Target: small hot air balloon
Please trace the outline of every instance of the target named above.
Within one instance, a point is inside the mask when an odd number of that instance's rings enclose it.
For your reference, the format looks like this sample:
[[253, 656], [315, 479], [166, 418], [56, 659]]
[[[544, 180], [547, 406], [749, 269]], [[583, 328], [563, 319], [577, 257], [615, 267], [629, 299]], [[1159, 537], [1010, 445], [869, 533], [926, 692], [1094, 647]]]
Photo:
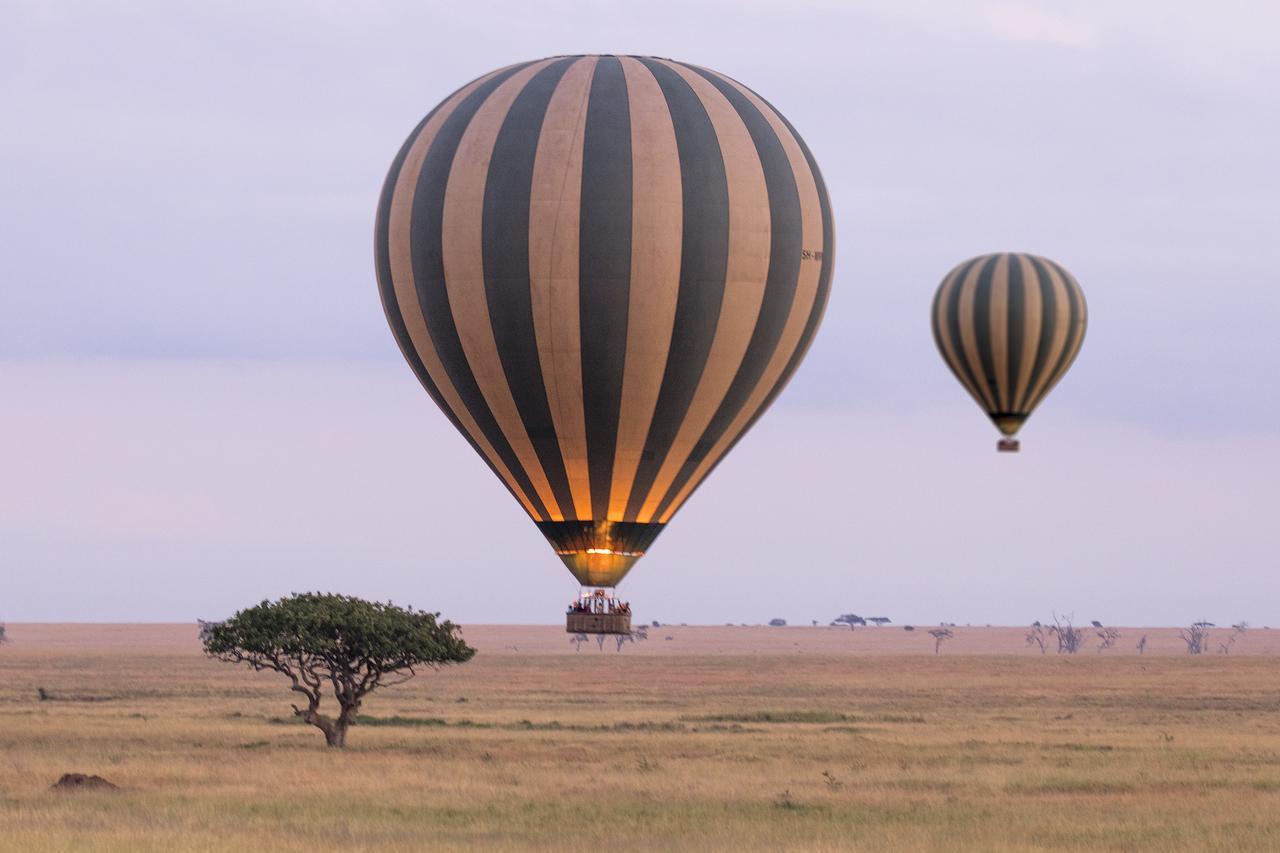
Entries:
[[940, 353], [956, 377], [1004, 435], [997, 446], [1000, 451], [1017, 451], [1020, 443], [1014, 437], [1034, 409], [1063, 376], [1079, 352], [1086, 331], [1087, 307], [1082, 290], [1068, 271], [1049, 259], [1025, 253], [996, 253], [973, 258], [955, 267], [942, 281], [933, 300], [932, 329]]
[[[380, 198], [375, 239], [377, 274], [386, 315], [403, 354], [427, 392], [527, 512], [583, 587], [614, 588], [690, 495], [779, 393], [801, 361], [825, 309], [832, 271], [832, 221], [827, 194], [813, 157], [790, 124], [754, 91], [709, 69], [649, 56], [565, 56], [514, 65], [485, 75], [454, 93], [422, 120], [395, 157]], [[591, 592], [587, 609], [609, 609]]]

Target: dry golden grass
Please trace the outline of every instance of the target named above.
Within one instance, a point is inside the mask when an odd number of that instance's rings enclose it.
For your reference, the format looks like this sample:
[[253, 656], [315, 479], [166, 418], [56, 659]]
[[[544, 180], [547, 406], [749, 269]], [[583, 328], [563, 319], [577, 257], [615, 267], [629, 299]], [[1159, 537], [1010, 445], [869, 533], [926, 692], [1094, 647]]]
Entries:
[[[374, 695], [345, 752], [326, 751], [319, 732], [287, 721], [289, 698], [279, 679], [204, 660], [189, 626], [9, 626], [13, 642], [0, 648], [0, 849], [130, 851], [523, 849], [872, 850], [1280, 850], [1280, 679], [1269, 632], [1252, 632], [1229, 657], [1082, 655], [1070, 658], [1024, 654], [1018, 631], [978, 640], [982, 629], [961, 630], [942, 655], [918, 654], [928, 637], [802, 629], [660, 629], [622, 653], [570, 649], [563, 634], [547, 628], [468, 629], [482, 653], [472, 663]], [[69, 770], [100, 774], [122, 786], [118, 793], [54, 793], [48, 785]], [[973, 650], [1014, 642], [1010, 655], [961, 654], [967, 635]]]

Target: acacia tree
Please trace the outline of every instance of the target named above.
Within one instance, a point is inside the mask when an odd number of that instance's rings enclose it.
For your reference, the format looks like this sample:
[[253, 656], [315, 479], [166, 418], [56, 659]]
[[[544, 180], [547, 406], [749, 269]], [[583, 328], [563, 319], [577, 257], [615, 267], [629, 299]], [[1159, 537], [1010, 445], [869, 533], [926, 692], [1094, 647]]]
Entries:
[[[1219, 654], [1229, 655], [1237, 640], [1245, 634], [1249, 627], [1247, 621], [1242, 621], [1232, 625], [1232, 631], [1227, 640], [1219, 643]], [[2, 631], [0, 631], [0, 638], [2, 638]]]
[[1046, 654], [1047, 642], [1046, 633], [1042, 624], [1038, 620], [1033, 623], [1025, 636], [1026, 644], [1030, 646], [1038, 646], [1042, 654]]
[[1199, 655], [1209, 650], [1210, 636], [1209, 628], [1215, 627], [1213, 623], [1206, 621], [1200, 621], [1192, 624], [1189, 628], [1180, 630], [1179, 635], [1186, 645], [1188, 655]]
[[1048, 627], [1048, 633], [1056, 637], [1058, 654], [1076, 654], [1079, 649], [1084, 638], [1084, 631], [1073, 626], [1074, 614], [1059, 615], [1054, 611], [1053, 616], [1054, 624]]
[[[291, 680], [291, 689], [306, 698], [306, 707], [292, 706], [296, 716], [322, 730], [329, 747], [345, 747], [347, 729], [354, 723], [364, 698], [376, 688], [404, 682], [423, 669], [468, 661], [476, 652], [457, 635], [457, 626], [432, 614], [342, 595], [302, 593], [243, 609], [224, 622], [200, 624], [205, 653], [221, 661], [246, 664], [255, 670], [280, 672]], [[320, 713], [321, 698], [329, 686], [340, 709], [336, 718]]]

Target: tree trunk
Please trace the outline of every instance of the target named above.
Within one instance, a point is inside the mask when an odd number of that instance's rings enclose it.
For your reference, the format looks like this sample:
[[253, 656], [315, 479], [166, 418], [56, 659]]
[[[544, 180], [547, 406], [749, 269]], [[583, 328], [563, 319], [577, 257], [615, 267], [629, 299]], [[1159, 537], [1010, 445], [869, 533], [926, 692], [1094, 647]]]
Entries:
[[328, 728], [324, 729], [327, 746], [333, 748], [344, 748], [347, 729], [347, 725], [343, 720], [339, 720], [331, 723]]
[[333, 724], [333, 738], [329, 739], [327, 734], [327, 741], [329, 746], [344, 747], [346, 735], [350, 726], [354, 724], [361, 704], [357, 701], [353, 703], [342, 702], [342, 710]]
[[304, 710], [295, 708], [295, 713], [303, 719], [303, 721], [320, 729], [324, 734], [327, 746], [333, 748], [345, 748], [345, 739], [349, 722], [345, 714], [339, 716], [337, 720], [332, 719], [311, 708]]
[[344, 748], [348, 729], [356, 720], [360, 706], [359, 695], [353, 686], [344, 693], [335, 685], [335, 692], [341, 708], [336, 720], [318, 712], [320, 697], [318, 691], [307, 690], [295, 685], [295, 690], [307, 696], [308, 704], [305, 709], [293, 704], [294, 713], [306, 723], [319, 728], [324, 734], [327, 746], [331, 748]]

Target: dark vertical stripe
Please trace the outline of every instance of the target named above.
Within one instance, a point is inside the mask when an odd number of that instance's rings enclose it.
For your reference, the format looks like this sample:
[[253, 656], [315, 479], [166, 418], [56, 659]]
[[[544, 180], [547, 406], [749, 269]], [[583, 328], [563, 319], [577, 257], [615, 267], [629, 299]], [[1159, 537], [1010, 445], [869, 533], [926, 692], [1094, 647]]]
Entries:
[[484, 190], [482, 221], [482, 252], [486, 297], [493, 333], [506, 379], [522, 421], [561, 511], [567, 519], [573, 517], [573, 500], [541, 372], [531, 298], [528, 236], [534, 162], [544, 117], [550, 98], [566, 69], [576, 60], [567, 58], [541, 69], [515, 98], [495, 141]]
[[1082, 296], [1071, 275], [1055, 262], [1046, 259], [1046, 263], [1052, 266], [1063, 282], [1068, 301], [1068, 326], [1062, 349], [1054, 361], [1049, 382], [1040, 394], [1041, 398], [1046, 395], [1070, 364], [1069, 360], [1083, 330], [1081, 322], [1083, 311]]
[[982, 385], [972, 372], [961, 335], [960, 298], [964, 282], [975, 265], [985, 260], [981, 256], [967, 261], [958, 272], [954, 285], [947, 295], [944, 316], [946, 332], [951, 341], [955, 357], [948, 362], [954, 372], [978, 395], [977, 403], [985, 409], [987, 404], [980, 396]]
[[452, 96], [464, 86], [447, 97], [421, 121], [410, 135], [394, 159], [384, 183], [377, 210], [375, 225], [375, 266], [382, 305], [394, 337], [407, 363], [428, 394], [456, 429], [514, 497], [520, 499], [450, 408], [423, 364], [408, 332], [395, 292], [390, 265], [389, 238], [388, 230], [390, 213], [395, 187], [407, 155], [424, 127]]
[[793, 304], [798, 283], [803, 235], [801, 204], [792, 166], [784, 148], [769, 122], [742, 92], [716, 75], [691, 66], [685, 66], [706, 79], [724, 95], [743, 121], [756, 149], [764, 175], [770, 211], [771, 237], [769, 263], [760, 312], [740, 365], [721, 403], [655, 511], [655, 517], [659, 519], [738, 414], [755, 388], [774, 353]]
[[796, 350], [775, 387], [759, 411], [744, 429], [744, 433], [754, 424], [785, 386], [807, 352], [826, 309], [830, 293], [835, 255], [834, 224], [830, 201], [822, 174], [807, 144], [788, 119], [769, 102], [753, 90], [749, 90], [767, 106], [771, 109], [792, 135], [806, 160], [817, 189], [821, 210], [823, 230], [823, 262], [813, 309]]
[[411, 216], [411, 247], [416, 290], [430, 334], [447, 373], [464, 405], [539, 514], [544, 518], [550, 517], [527, 474], [498, 425], [478, 386], [461, 344], [454, 322], [444, 276], [442, 234], [444, 198], [448, 177], [458, 145], [467, 126], [480, 106], [495, 88], [527, 64], [508, 69], [485, 82], [459, 104], [457, 108], [443, 123], [425, 158], [414, 194]]
[[786, 386], [811, 346], [829, 299], [835, 255], [834, 226], [830, 202], [822, 175], [812, 154], [802, 138], [788, 120], [766, 100], [760, 99], [774, 112], [787, 128], [801, 149], [816, 185], [822, 218], [823, 260], [813, 306], [795, 351], [791, 356], [782, 373], [756, 412], [726, 448], [724, 453], [705, 471], [702, 480], [686, 495], [686, 501], [723, 461], [770, 407]]
[[972, 318], [975, 342], [986, 388], [988, 389], [996, 411], [1003, 411], [1005, 404], [1000, 395], [997, 381], [990, 313], [994, 275], [1001, 256], [996, 254], [989, 257], [980, 272], [976, 283]]
[[591, 84], [584, 129], [579, 232], [579, 309], [583, 397], [589, 477], [593, 518], [607, 518], [621, 402], [626, 347], [631, 261], [632, 178], [630, 108], [621, 61], [611, 56], [598, 59]]
[[1042, 260], [1034, 256], [1028, 257], [1036, 271], [1036, 284], [1041, 292], [1042, 330], [1038, 345], [1036, 359], [1031, 374], [1027, 395], [1022, 402], [1022, 410], [1028, 413], [1034, 408], [1043, 394], [1043, 389], [1036, 393], [1036, 387], [1057, 355], [1053, 350], [1054, 326], [1057, 320], [1057, 306], [1051, 277]]
[[785, 387], [803, 359], [811, 345], [826, 309], [830, 294], [835, 254], [834, 225], [830, 201], [820, 170], [808, 146], [787, 118], [778, 111], [766, 100], [761, 98], [762, 102], [772, 109], [792, 135], [804, 155], [817, 189], [822, 217], [823, 258], [814, 305], [795, 351], [784, 370], [758, 411], [744, 427], [742, 432], [726, 450], [725, 456], [747, 431], [755, 424]]
[[704, 368], [718, 322], [727, 271], [729, 231], [728, 185], [722, 155], [714, 128], [698, 96], [680, 75], [658, 61], [640, 59], [655, 77], [667, 103], [675, 131], [682, 185], [683, 216], [680, 278], [672, 338], [657, 402], [624, 518], [635, 520], [684, 418]]
[[1009, 254], [1008, 259], [1007, 306], [1008, 310], [1006, 321], [1007, 357], [1007, 385], [1009, 397], [1006, 403], [1006, 411], [1018, 412], [1018, 393], [1017, 380], [1021, 367], [1025, 330], [1025, 285], [1022, 272], [1022, 254]]

